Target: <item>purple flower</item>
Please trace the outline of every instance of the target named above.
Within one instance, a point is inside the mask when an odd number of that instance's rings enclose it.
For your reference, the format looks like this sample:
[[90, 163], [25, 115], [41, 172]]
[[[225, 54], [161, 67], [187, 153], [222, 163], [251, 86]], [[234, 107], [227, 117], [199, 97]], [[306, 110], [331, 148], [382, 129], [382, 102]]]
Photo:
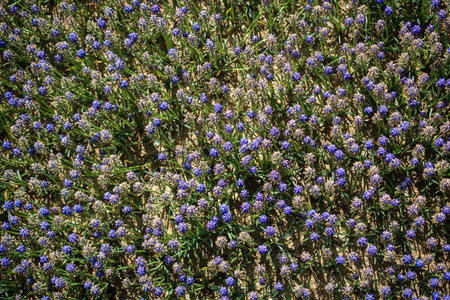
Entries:
[[265, 233], [268, 237], [272, 237], [275, 233], [275, 228], [272, 226], [267, 226], [265, 230]]
[[406, 264], [410, 264], [412, 262], [412, 258], [411, 255], [404, 255], [402, 259], [403, 263]]
[[336, 264], [341, 265], [343, 265], [346, 261], [344, 257], [343, 256], [340, 256], [336, 257]]
[[186, 289], [182, 286], [177, 286], [175, 289], [175, 294], [179, 297], [181, 297], [185, 295]]
[[21, 254], [25, 253], [26, 252], [26, 248], [25, 245], [19, 245], [16, 249], [16, 251], [20, 253]]
[[296, 82], [300, 81], [301, 80], [301, 76], [298, 72], [294, 72], [292, 76], [292, 79]]
[[285, 215], [289, 215], [291, 214], [293, 210], [291, 206], [286, 206], [284, 209], [284, 213]]
[[390, 6], [386, 6], [386, 9], [385, 7], [384, 13], [388, 16], [390, 16], [393, 12], [392, 8]]
[[126, 6], [125, 4], [124, 11], [127, 13], [131, 13], [133, 10], [132, 6], [128, 4]]
[[222, 218], [225, 223], [227, 223], [231, 222], [232, 218], [232, 215], [229, 213], [225, 213], [222, 217]]
[[287, 191], [287, 184], [283, 182], [280, 182], [279, 186], [279, 190], [280, 192], [284, 192]]
[[183, 233], [187, 232], [188, 228], [187, 224], [183, 222], [181, 223], [179, 223], [177, 229], [178, 227], [178, 231], [181, 233]]
[[359, 238], [357, 242], [359, 246], [365, 246], [368, 242], [366, 238], [364, 237], [360, 237], [362, 238]]
[[278, 282], [274, 285], [274, 289], [279, 292], [281, 292], [283, 288], [283, 284], [282, 284], [279, 282]]
[[68, 255], [72, 253], [72, 248], [68, 245], [66, 245], [62, 247], [62, 252]]
[[262, 255], [266, 254], [268, 250], [267, 246], [263, 245], [260, 245], [258, 248], [258, 252]]
[[76, 268], [75, 269], [75, 265], [71, 264], [68, 264], [66, 267], [66, 271], [69, 273], [74, 273]]
[[372, 256], [376, 255], [378, 250], [377, 251], [377, 247], [374, 245], [369, 245], [367, 248], [367, 253]]
[[402, 293], [405, 298], [411, 298], [413, 295], [413, 291], [410, 289], [408, 288], [404, 290], [403, 293]]
[[415, 263], [416, 267], [421, 268], [425, 265], [424, 261], [420, 259], [417, 259]]
[[4, 267], [9, 267], [11, 265], [12, 261], [8, 258], [7, 257], [3, 257], [1, 260], [1, 265]]
[[333, 236], [334, 234], [334, 227], [326, 227], [325, 232], [327, 236]]
[[225, 281], [226, 284], [231, 287], [232, 286], [234, 285], [235, 281], [235, 279], [234, 278], [230, 276], [231, 277], [228, 277]]
[[329, 75], [333, 73], [333, 67], [329, 66], [325, 66], [327, 67], [324, 67], [324, 73], [327, 75]]
[[[71, 216], [72, 215], [72, 211], [70, 207], [68, 206], [64, 206], [62, 209], [62, 213], [67, 216]], [[68, 180], [67, 178], [66, 180]]]
[[315, 224], [313, 220], [309, 219], [305, 221], [305, 224], [306, 228], [310, 228], [309, 229], [314, 227]]
[[320, 239], [320, 235], [318, 233], [314, 232], [310, 235], [311, 240], [316, 241]]
[[78, 41], [78, 37], [76, 33], [72, 32], [70, 33], [69, 33], [68, 37], [69, 41], [73, 43], [77, 43]]
[[268, 219], [266, 215], [261, 215], [258, 220], [259, 222], [263, 224], [264, 223], [266, 223]]

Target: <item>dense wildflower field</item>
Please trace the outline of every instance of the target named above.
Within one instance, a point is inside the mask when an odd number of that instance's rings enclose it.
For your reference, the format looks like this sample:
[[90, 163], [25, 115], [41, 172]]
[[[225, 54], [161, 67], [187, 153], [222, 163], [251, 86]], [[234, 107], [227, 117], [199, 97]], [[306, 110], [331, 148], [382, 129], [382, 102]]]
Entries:
[[450, 108], [450, 2], [445, 0], [288, 0], [154, 1], [92, 0], [69, 2], [54, 0], [2, 1], [0, 11], [0, 299], [317, 299], [450, 299]]

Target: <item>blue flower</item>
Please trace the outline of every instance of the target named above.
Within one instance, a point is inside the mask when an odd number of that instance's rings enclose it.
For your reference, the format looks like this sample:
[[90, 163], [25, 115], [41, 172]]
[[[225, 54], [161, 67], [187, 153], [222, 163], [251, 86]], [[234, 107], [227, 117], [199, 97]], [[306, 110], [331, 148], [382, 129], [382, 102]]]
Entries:
[[209, 152], [210, 152], [210, 156], [215, 158], [216, 157], [218, 156], [218, 150], [214, 148], [211, 148]]
[[72, 32], [70, 33], [69, 33], [68, 37], [69, 41], [73, 43], [77, 43], [78, 41], [78, 37], [76, 33]]
[[62, 252], [63, 252], [68, 255], [72, 253], [72, 248], [68, 245], [66, 245], [62, 247]]
[[265, 230], [265, 234], [269, 237], [273, 236], [275, 233], [275, 228], [272, 226], [267, 226]]
[[74, 273], [76, 268], [75, 267], [73, 264], [68, 264], [66, 267], [66, 271], [69, 273]]
[[120, 87], [124, 89], [127, 89], [129, 86], [129, 82], [126, 80], [122, 80], [120, 83]]
[[255, 44], [259, 42], [259, 37], [255, 35], [253, 35], [252, 37], [251, 35], [251, 39], [252, 43], [254, 43]]
[[177, 286], [175, 289], [175, 294], [180, 297], [184, 296], [184, 295], [186, 291], [186, 289], [182, 286]]
[[3, 267], [8, 267], [10, 266], [12, 262], [9, 258], [5, 257], [4, 256], [1, 260], [1, 262], [0, 262]]
[[[333, 72], [333, 67], [329, 66], [325, 66], [327, 67], [324, 67], [324, 73], [327, 75], [331, 75]], [[324, 95], [325, 97], [325, 94]]]
[[279, 282], [278, 282], [274, 285], [274, 289], [279, 292], [281, 292], [283, 288], [283, 284]]
[[301, 76], [298, 72], [294, 72], [292, 76], [292, 79], [296, 82], [300, 81], [301, 80]]
[[131, 207], [129, 206], [124, 206], [122, 211], [123, 211], [124, 214], [128, 214], [131, 213]]
[[263, 245], [260, 245], [258, 248], [258, 252], [262, 255], [266, 254], [268, 250], [267, 246]]
[[26, 249], [26, 246], [22, 244], [23, 245], [19, 245], [16, 249], [16, 251], [20, 253], [21, 254], [25, 253]]
[[231, 287], [232, 286], [234, 285], [235, 281], [236, 280], [232, 277], [228, 277], [225, 281], [226, 284]]
[[232, 218], [232, 215], [230, 213], [226, 213], [224, 214], [223, 214], [222, 218], [225, 223], [227, 223], [231, 222]]
[[133, 10], [132, 6], [128, 4], [126, 6], [125, 4], [124, 11], [127, 13], [131, 13]]
[[403, 263], [406, 264], [410, 264], [412, 262], [412, 258], [411, 255], [404, 255], [402, 259]]
[[378, 251], [376, 246], [374, 245], [369, 245], [367, 248], [367, 252], [369, 255], [373, 255], [372, 256], [377, 254], [377, 250]]

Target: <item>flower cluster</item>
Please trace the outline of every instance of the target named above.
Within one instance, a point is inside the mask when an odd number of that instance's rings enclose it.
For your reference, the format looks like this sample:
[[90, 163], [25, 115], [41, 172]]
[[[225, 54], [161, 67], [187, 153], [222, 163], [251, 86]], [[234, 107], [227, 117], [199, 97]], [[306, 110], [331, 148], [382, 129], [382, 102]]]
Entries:
[[3, 66], [0, 91], [0, 295], [6, 299], [346, 299], [417, 299], [450, 300], [450, 200], [450, 85], [449, 2], [438, 0], [416, 2], [393, 0], [222, 1], [214, 2], [135, 0], [129, 1], [96, 0], [78, 1], [7, 1], [0, 6], [0, 59]]

